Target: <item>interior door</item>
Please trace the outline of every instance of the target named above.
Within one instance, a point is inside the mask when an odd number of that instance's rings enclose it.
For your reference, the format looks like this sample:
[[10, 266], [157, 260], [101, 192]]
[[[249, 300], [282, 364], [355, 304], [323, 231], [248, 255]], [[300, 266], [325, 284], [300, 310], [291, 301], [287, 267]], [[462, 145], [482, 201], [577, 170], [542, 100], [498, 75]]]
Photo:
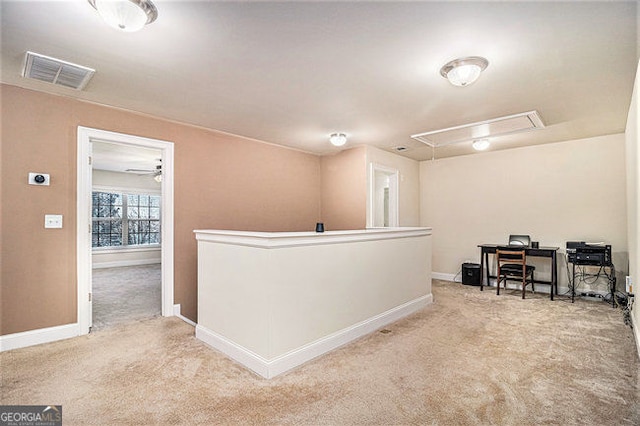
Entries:
[[398, 215], [398, 177], [399, 173], [397, 170], [375, 165], [372, 165], [370, 183], [371, 186], [369, 194], [370, 200], [370, 227], [395, 227], [399, 226]]

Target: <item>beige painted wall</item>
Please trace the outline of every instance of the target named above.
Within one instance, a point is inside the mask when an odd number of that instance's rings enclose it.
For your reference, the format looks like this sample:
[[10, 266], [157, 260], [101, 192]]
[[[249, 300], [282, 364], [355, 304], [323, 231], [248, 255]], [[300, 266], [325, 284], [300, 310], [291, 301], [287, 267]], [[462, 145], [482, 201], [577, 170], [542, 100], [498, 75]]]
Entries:
[[[627, 269], [627, 243], [624, 134], [607, 136], [443, 159], [421, 162], [421, 225], [433, 227], [433, 261], [434, 273], [456, 274], [464, 261], [479, 262], [479, 243], [506, 243], [509, 233], [527, 233], [542, 246], [559, 246], [564, 253], [566, 241], [603, 241], [612, 245], [619, 280]], [[548, 262], [533, 258], [532, 263], [538, 265], [542, 279], [549, 276]], [[564, 257], [559, 260], [559, 277], [561, 286], [566, 286], [567, 280]]]
[[[1, 255], [0, 334], [7, 334], [76, 322], [76, 154], [78, 125], [175, 142], [175, 303], [181, 304], [181, 313], [194, 321], [197, 316], [196, 291], [197, 259], [193, 229], [214, 228], [268, 231], [293, 231], [313, 229], [320, 216], [320, 157], [222, 133], [167, 121], [144, 115], [9, 86], [1, 85], [1, 184], [2, 202], [0, 243], [3, 249]], [[51, 187], [37, 187], [26, 184], [29, 171], [51, 173]], [[64, 214], [64, 228], [44, 230], [44, 213]]]
[[[640, 116], [638, 89], [640, 82], [640, 65], [634, 87], [627, 123], [625, 135], [626, 145], [627, 209], [628, 231], [629, 259], [629, 274], [634, 284], [634, 293], [636, 297], [640, 292], [640, 252], [639, 248], [640, 232], [639, 218], [640, 214], [640, 174], [638, 170], [640, 166], [640, 154], [639, 143], [640, 137], [638, 131]], [[640, 309], [637, 304], [633, 307], [632, 316], [637, 347], [640, 354]]]
[[399, 226], [418, 226], [420, 221], [420, 162], [410, 159], [369, 146], [358, 146], [330, 156], [323, 156], [321, 160], [322, 168], [322, 197], [321, 201], [322, 217], [326, 229], [336, 230], [357, 229], [363, 229], [367, 226], [370, 168], [371, 162], [399, 171]]
[[367, 188], [369, 188], [370, 177], [370, 164], [372, 163], [394, 169], [399, 171], [399, 208], [399, 226], [418, 226], [420, 222], [420, 164], [418, 161], [400, 156], [371, 146], [366, 146], [367, 182]]
[[366, 225], [366, 190], [367, 186], [366, 163], [366, 148], [362, 146], [342, 151], [338, 154], [321, 157], [322, 182], [321, 197], [322, 220], [326, 230], [364, 229]]

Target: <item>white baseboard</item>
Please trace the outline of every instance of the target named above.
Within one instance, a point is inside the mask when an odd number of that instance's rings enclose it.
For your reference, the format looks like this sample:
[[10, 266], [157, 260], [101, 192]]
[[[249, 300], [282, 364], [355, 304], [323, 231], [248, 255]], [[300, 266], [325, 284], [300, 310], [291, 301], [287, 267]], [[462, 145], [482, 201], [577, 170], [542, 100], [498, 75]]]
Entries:
[[[460, 274], [452, 274], [446, 273], [432, 272], [432, 279], [436, 279], [441, 280], [455, 282], [461, 282], [461, 278]], [[459, 280], [455, 280], [456, 276], [460, 276]]]
[[640, 331], [639, 327], [640, 325], [636, 322], [634, 316], [633, 318], [633, 315], [631, 320], [633, 328], [636, 345], [637, 352], [640, 357]]
[[634, 315], [634, 310], [639, 309], [640, 306], [635, 306], [637, 302], [634, 297], [633, 304], [631, 307], [631, 313], [630, 313], [632, 329], [634, 336], [638, 355], [640, 356], [640, 328], [639, 330], [640, 325], [636, 319], [636, 315]]
[[[452, 274], [448, 273], [432, 272], [432, 278], [447, 281], [461, 283], [461, 278], [455, 279], [461, 274]], [[540, 285], [536, 289], [536, 293], [550, 293], [551, 287], [549, 284], [535, 283]], [[513, 289], [521, 288], [519, 283], [509, 281], [506, 288]], [[561, 294], [568, 293], [569, 289], [568, 287], [562, 287], [558, 286], [558, 293]], [[491, 279], [489, 285], [485, 285], [485, 287], [495, 287], [495, 279]], [[527, 290], [531, 289], [527, 286]]]
[[637, 327], [640, 326], [636, 320], [635, 316], [631, 315], [631, 324], [633, 327], [633, 335], [635, 336], [636, 340], [636, 348], [638, 351], [638, 356], [640, 356], [640, 329]]
[[271, 378], [269, 367], [269, 361], [257, 354], [239, 345], [219, 334], [200, 325], [196, 325], [195, 336], [206, 344], [219, 351], [253, 371], [259, 375], [266, 378]]
[[195, 327], [197, 324], [191, 320], [181, 315], [181, 305], [179, 304], [174, 304], [173, 307], [173, 315], [179, 318], [185, 322]]
[[277, 357], [269, 360], [200, 325], [196, 325], [196, 337], [231, 358], [265, 378], [272, 378], [302, 364], [348, 343], [413, 313], [434, 302], [432, 294], [428, 294], [368, 319], [293, 350]]
[[127, 260], [97, 263], [95, 262], [92, 263], [92, 269], [111, 268], [118, 267], [137, 266], [153, 264], [159, 264], [161, 263], [160, 259], [138, 259], [136, 260]]
[[78, 323], [73, 323], [64, 325], [28, 331], [0, 336], [0, 352], [15, 349], [71, 338], [79, 335]]

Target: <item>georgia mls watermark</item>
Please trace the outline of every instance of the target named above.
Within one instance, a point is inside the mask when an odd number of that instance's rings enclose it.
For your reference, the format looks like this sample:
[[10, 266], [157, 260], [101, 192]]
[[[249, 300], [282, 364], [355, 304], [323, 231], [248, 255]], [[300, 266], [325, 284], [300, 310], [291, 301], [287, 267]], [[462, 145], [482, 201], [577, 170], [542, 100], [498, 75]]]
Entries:
[[41, 406], [39, 405], [0, 405], [0, 426], [62, 426], [62, 405], [57, 405]]

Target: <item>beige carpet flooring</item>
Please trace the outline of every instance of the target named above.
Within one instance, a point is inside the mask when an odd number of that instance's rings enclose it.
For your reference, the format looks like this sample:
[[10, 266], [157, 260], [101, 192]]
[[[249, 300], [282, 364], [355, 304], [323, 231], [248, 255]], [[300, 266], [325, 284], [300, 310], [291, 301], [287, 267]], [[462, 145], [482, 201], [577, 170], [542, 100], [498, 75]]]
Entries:
[[64, 425], [147, 425], [196, 424], [255, 425], [270, 424], [315, 425], [523, 425], [546, 424], [569, 425], [640, 425], [640, 366], [631, 329], [623, 323], [622, 312], [604, 303], [578, 300], [574, 305], [563, 300], [549, 301], [547, 295], [530, 295], [523, 301], [516, 290], [496, 297], [495, 292], [448, 282], [433, 281], [434, 304], [413, 315], [386, 327], [388, 333], [376, 332], [273, 379], [260, 378], [194, 338], [194, 328], [176, 318], [156, 318], [114, 327], [91, 335], [0, 354], [1, 368], [2, 404], [62, 404]]
[[161, 264], [156, 264], [148, 265], [94, 269], [92, 273], [93, 324], [92, 331], [96, 331], [109, 327], [161, 315]]

